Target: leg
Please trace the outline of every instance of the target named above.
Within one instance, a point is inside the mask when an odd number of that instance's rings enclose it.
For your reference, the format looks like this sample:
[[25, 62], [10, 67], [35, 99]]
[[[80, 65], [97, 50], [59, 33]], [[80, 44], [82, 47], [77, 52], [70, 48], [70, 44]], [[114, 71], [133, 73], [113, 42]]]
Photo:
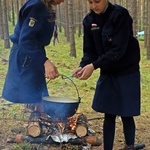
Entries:
[[115, 124], [116, 116], [114, 115], [105, 114], [105, 117], [103, 127], [103, 134], [104, 146], [104, 150], [112, 150], [113, 148], [114, 139], [115, 131]]
[[123, 128], [125, 139], [126, 144], [125, 149], [130, 149], [128, 150], [132, 149], [131, 150], [134, 148], [135, 134], [136, 127], [135, 126], [135, 122], [133, 117], [121, 117], [122, 119], [123, 124]]

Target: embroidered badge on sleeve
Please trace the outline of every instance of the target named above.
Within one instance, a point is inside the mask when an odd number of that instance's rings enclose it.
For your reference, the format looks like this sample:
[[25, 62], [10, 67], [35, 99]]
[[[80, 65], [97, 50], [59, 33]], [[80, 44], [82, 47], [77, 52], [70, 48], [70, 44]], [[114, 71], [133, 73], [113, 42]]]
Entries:
[[30, 17], [30, 20], [28, 25], [31, 27], [33, 27], [37, 21], [35, 18]]

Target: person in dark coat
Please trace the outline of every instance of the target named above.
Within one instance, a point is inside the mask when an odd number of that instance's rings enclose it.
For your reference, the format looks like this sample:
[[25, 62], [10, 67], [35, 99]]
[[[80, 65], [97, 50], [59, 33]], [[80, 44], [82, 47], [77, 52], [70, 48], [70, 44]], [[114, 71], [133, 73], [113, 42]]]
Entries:
[[85, 80], [89, 78], [96, 69], [100, 68], [100, 76], [98, 80], [92, 106], [93, 109], [98, 112], [104, 113], [103, 136], [104, 146], [104, 150], [112, 150], [113, 146], [115, 131], [115, 124], [116, 116], [121, 116], [122, 121], [125, 140], [126, 144], [124, 150], [133, 150], [134, 148], [136, 126], [135, 125], [134, 116], [140, 115], [140, 69], [139, 65], [140, 59], [140, 51], [139, 44], [137, 40], [133, 35], [132, 23], [133, 21], [127, 9], [121, 6], [116, 4], [114, 5], [107, 0], [88, 0], [90, 8], [90, 12], [87, 14], [83, 20], [84, 31], [83, 46], [83, 56], [79, 68], [75, 69], [72, 73], [73, 76], [81, 80]]
[[55, 22], [55, 15], [54, 6], [59, 4], [65, 0], [28, 0], [22, 7], [19, 12], [19, 16], [18, 21], [14, 30], [14, 33], [9, 37], [13, 45], [10, 52], [9, 61], [8, 71], [6, 77], [2, 93], [2, 97], [7, 100], [11, 102], [18, 103], [33, 103], [37, 105], [36, 109], [43, 112], [41, 103], [43, 96], [48, 96], [48, 92], [46, 84], [46, 79], [44, 78], [54, 79], [58, 77], [58, 71], [55, 65], [46, 57], [45, 46], [49, 45], [50, 42], [53, 35], [54, 28]]

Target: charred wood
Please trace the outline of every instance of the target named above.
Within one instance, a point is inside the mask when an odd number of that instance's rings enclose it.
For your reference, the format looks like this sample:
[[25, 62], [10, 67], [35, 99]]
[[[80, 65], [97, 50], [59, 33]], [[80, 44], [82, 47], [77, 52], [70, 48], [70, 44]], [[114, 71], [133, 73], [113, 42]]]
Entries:
[[[47, 138], [46, 136], [44, 137], [37, 137], [35, 138], [30, 136], [18, 134], [17, 133], [16, 138], [12, 138], [10, 141], [10, 139], [6, 142], [11, 143], [18, 143], [27, 142], [33, 144], [33, 143], [42, 144], [62, 144], [58, 142], [55, 142], [51, 137]], [[72, 145], [84, 145], [91, 144], [93, 146], [100, 146], [102, 143], [100, 139], [99, 139], [95, 136], [87, 136], [85, 137], [73, 139], [68, 140], [68, 142], [63, 142], [64, 144], [66, 143], [70, 143]]]

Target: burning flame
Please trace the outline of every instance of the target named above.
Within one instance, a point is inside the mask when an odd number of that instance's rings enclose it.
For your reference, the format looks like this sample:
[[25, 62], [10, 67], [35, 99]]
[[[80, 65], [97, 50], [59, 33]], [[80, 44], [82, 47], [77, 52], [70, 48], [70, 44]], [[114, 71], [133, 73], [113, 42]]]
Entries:
[[62, 133], [67, 133], [65, 132], [69, 133], [73, 133], [74, 134], [76, 132], [77, 122], [80, 115], [83, 115], [81, 114], [75, 114], [74, 116], [67, 118], [67, 122], [63, 122], [57, 119], [55, 119], [55, 122], [47, 121], [44, 119], [45, 120], [40, 120], [41, 123], [53, 128], [53, 127], [57, 129], [58, 131]]
[[76, 129], [78, 117], [82, 114], [77, 114], [75, 115], [77, 116], [68, 118], [68, 124], [70, 127], [72, 132], [74, 133]]

